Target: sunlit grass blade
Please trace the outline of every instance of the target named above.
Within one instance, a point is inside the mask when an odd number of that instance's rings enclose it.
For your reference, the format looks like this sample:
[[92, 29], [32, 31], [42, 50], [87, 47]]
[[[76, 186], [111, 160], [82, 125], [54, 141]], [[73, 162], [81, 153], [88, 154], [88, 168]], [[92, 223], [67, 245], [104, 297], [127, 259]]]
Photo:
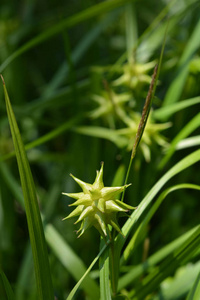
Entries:
[[12, 136], [15, 149], [22, 187], [24, 197], [29, 233], [33, 255], [35, 272], [38, 294], [38, 299], [50, 300], [54, 300], [54, 295], [49, 264], [48, 255], [44, 234], [40, 213], [37, 198], [34, 184], [30, 168], [21, 137], [11, 105], [3, 77], [2, 78], [4, 90], [7, 112]]
[[192, 229], [185, 233], [184, 234], [168, 244], [148, 258], [146, 261], [139, 265], [134, 266], [130, 271], [119, 279], [119, 290], [123, 289], [124, 288], [132, 283], [143, 275], [144, 273], [149, 272], [152, 270], [171, 253], [186, 241], [189, 239], [196, 230], [198, 226], [196, 226], [196, 227]]
[[200, 97], [196, 97], [194, 98], [188, 99], [166, 106], [160, 108], [153, 111], [152, 115], [155, 119], [163, 121], [168, 119], [175, 113], [181, 110], [196, 104], [200, 104]]
[[159, 165], [160, 170], [161, 169], [164, 167], [171, 157], [176, 150], [176, 145], [183, 139], [187, 137], [195, 130], [200, 127], [200, 113], [198, 113], [192, 120], [185, 125], [185, 126], [178, 134], [171, 143], [169, 148], [166, 154], [161, 161]]
[[189, 40], [182, 56], [179, 62], [178, 69], [177, 73], [178, 73], [177, 77], [174, 79], [166, 94], [165, 98], [163, 102], [163, 106], [169, 105], [169, 104], [177, 102], [182, 93], [185, 82], [186, 79], [188, 74], [189, 68], [189, 63], [196, 50], [198, 49], [200, 45], [200, 41], [199, 37], [200, 33], [200, 22], [199, 20]]
[[200, 299], [200, 271], [196, 279], [196, 281], [195, 281], [193, 286], [188, 295], [186, 300], [196, 300]]
[[179, 150], [184, 149], [190, 147], [196, 146], [200, 146], [200, 135], [196, 136], [193, 136], [186, 139], [181, 140], [176, 146], [176, 150]]
[[178, 184], [180, 185], [173, 186], [167, 189], [163, 192], [161, 194], [150, 209], [145, 217], [133, 235], [129, 243], [123, 252], [123, 260], [125, 260], [126, 262], [130, 255], [133, 255], [134, 248], [136, 247], [143, 237], [143, 232], [145, 229], [148, 223], [155, 213], [164, 200], [171, 192], [181, 189], [193, 189], [200, 190], [200, 186], [192, 184]]
[[49, 39], [63, 31], [64, 28], [69, 28], [89, 19], [101, 14], [106, 13], [116, 8], [125, 4], [126, 3], [132, 1], [130, 0], [112, 0], [108, 1], [105, 1], [101, 3], [95, 5], [70, 17], [65, 20], [62, 21], [43, 32], [25, 44], [16, 51], [4, 61], [0, 68], [0, 72], [1, 72], [16, 58], [30, 49]]
[[[99, 253], [92, 262], [89, 267], [85, 273], [82, 277], [77, 283], [70, 293], [66, 300], [72, 300], [77, 290], [78, 290], [85, 278], [89, 273], [93, 267], [97, 262], [107, 247], [107, 245], [104, 245], [104, 246]], [[97, 297], [96, 299], [98, 299]]]
[[85, 275], [86, 270], [87, 270], [84, 264], [80, 258], [75, 253], [71, 248], [64, 240], [52, 225], [46, 225], [45, 229], [45, 233], [46, 239], [49, 245], [56, 256], [63, 265], [73, 277], [77, 282], [81, 279], [84, 274], [84, 280], [82, 284], [84, 291], [91, 297], [89, 298], [94, 300], [99, 298], [99, 290], [98, 286], [94, 280], [88, 276]]
[[153, 271], [142, 280], [141, 284], [138, 284], [135, 289], [131, 294], [131, 299], [143, 300], [147, 295], [155, 290], [163, 280], [171, 274], [179, 266], [189, 261], [189, 260], [197, 250], [199, 248], [200, 240], [200, 226], [198, 226], [198, 227], [191, 237], [186, 240], [181, 246], [172, 253]]
[[94, 126], [82, 126], [74, 128], [76, 129], [73, 130], [78, 133], [87, 135], [95, 137], [102, 138], [109, 140], [114, 143], [119, 147], [124, 147], [127, 143], [127, 138], [123, 137], [118, 135], [116, 131], [111, 129], [102, 127]]
[[[0, 267], [0, 284], [1, 285], [2, 284], [3, 286], [2, 287], [0, 286], [0, 287], [1, 293], [2, 293], [8, 298], [5, 299], [10, 300], [15, 300], [15, 297], [11, 286], [6, 276], [2, 270], [1, 269]], [[5, 297], [2, 294], [1, 295], [1, 297]], [[4, 290], [5, 293], [3, 293], [3, 291]], [[3, 290], [1, 289], [3, 288]]]

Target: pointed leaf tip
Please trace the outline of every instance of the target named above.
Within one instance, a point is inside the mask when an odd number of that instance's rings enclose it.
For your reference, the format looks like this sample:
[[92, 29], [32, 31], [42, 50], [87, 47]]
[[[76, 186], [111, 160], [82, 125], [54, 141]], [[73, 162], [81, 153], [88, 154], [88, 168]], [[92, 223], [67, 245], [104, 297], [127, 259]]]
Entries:
[[2, 80], [4, 86], [5, 84], [5, 82], [3, 77], [1, 73], [0, 75], [0, 76]]

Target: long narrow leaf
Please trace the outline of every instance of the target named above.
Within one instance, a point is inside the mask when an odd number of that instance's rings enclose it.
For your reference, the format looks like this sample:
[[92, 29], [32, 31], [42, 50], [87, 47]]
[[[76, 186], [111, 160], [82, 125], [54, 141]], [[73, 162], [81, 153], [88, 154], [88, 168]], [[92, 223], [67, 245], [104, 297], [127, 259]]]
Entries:
[[179, 150], [184, 149], [189, 147], [198, 146], [200, 145], [200, 135], [196, 136], [194, 136], [181, 140], [176, 146], [176, 150]]
[[[100, 299], [104, 299], [111, 300], [111, 295], [110, 282], [110, 278], [109, 273], [110, 275], [109, 268], [110, 261], [109, 254], [109, 249], [106, 249], [100, 258], [99, 264], [100, 274]], [[103, 240], [101, 244], [103, 245]]]
[[[54, 225], [44, 224], [44, 228], [46, 240], [49, 246], [52, 250], [58, 259], [66, 269], [73, 277], [77, 282], [81, 278], [86, 271], [86, 267], [82, 261], [80, 257], [78, 257], [71, 247], [67, 243], [60, 235], [53, 226]], [[8, 168], [4, 163], [0, 163], [0, 172], [9, 190], [11, 191], [15, 198], [20, 204], [24, 209], [24, 202], [22, 192], [19, 185], [16, 180], [11, 173]], [[82, 286], [83, 290], [94, 299], [98, 298], [99, 289], [96, 283], [92, 278], [88, 277], [85, 281]], [[20, 272], [18, 285], [23, 281], [23, 285], [27, 283], [28, 278], [24, 278], [24, 274]], [[26, 262], [26, 274], [32, 270], [32, 265]], [[21, 300], [21, 291], [19, 286], [17, 286], [17, 296], [20, 295], [17, 299]], [[46, 215], [41, 219], [46, 220]], [[73, 267], [77, 265], [77, 268]]]
[[152, 272], [144, 278], [140, 285], [137, 285], [131, 296], [132, 296], [131, 299], [138, 300], [143, 300], [150, 293], [154, 291], [163, 280], [164, 279], [170, 275], [176, 268], [190, 259], [195, 252], [199, 248], [200, 240], [200, 226], [198, 226], [198, 227], [191, 237], [185, 242], [177, 249], [167, 258]]
[[[32, 142], [29, 143], [25, 145], [25, 150], [28, 150], [38, 146], [47, 142], [65, 132], [70, 129], [71, 129], [71, 127], [82, 120], [82, 116], [80, 115], [79, 115], [74, 118], [57, 127], [57, 128], [40, 137]], [[15, 154], [15, 152], [14, 151], [4, 155], [0, 158], [0, 161], [3, 161], [8, 159], [14, 156]]]
[[196, 231], [197, 227], [196, 225], [196, 227], [190, 230], [162, 248], [151, 256], [143, 263], [139, 265], [135, 266], [126, 274], [120, 278], [119, 283], [119, 290], [123, 289], [125, 287], [131, 283], [133, 283], [136, 279], [140, 278], [143, 274], [150, 271], [151, 270], [162, 261], [189, 238]]
[[139, 237], [142, 236], [143, 232], [146, 227], [148, 223], [159, 207], [163, 201], [170, 193], [179, 189], [193, 189], [200, 190], [200, 186], [192, 184], [181, 184], [174, 186], [167, 189], [162, 193], [161, 194], [150, 209], [145, 217], [145, 218], [135, 232], [129, 243], [123, 253], [123, 256], [124, 260], [127, 260], [130, 255], [132, 254], [133, 250], [137, 245], [140, 240]]
[[85, 275], [86, 269], [85, 265], [83, 263], [79, 257], [75, 254], [71, 248], [63, 239], [52, 225], [46, 225], [45, 230], [45, 235], [48, 243], [51, 248], [56, 256], [67, 270], [69, 271], [76, 281], [79, 281], [84, 275], [84, 281], [82, 284], [84, 291], [91, 297], [89, 298], [94, 300], [99, 298], [99, 289], [95, 281], [88, 276]]
[[3, 77], [2, 76], [5, 97], [7, 112], [12, 136], [15, 149], [22, 187], [24, 198], [29, 232], [33, 255], [36, 280], [38, 292], [38, 299], [50, 300], [54, 298], [53, 288], [52, 283], [47, 250], [41, 218], [34, 184], [30, 168], [24, 147], [18, 127], [11, 105]]
[[4, 290], [6, 294], [7, 298], [7, 300], [15, 300], [14, 294], [11, 286], [6, 276], [2, 270], [1, 269], [0, 267], [0, 281], [2, 282]]
[[[67, 300], [72, 300], [76, 292], [82, 283], [85, 278], [89, 273], [93, 267], [99, 259], [100, 257], [103, 253], [107, 246], [106, 244], [101, 250], [94, 260], [92, 262], [87, 270], [80, 280], [79, 280], [75, 286], [72, 290], [67, 298]], [[96, 299], [98, 299], [97, 297]]]
[[189, 293], [187, 299], [185, 300], [199, 300], [200, 298], [200, 271], [193, 286]]
[[171, 144], [166, 154], [159, 164], [159, 168], [161, 169], [164, 167], [171, 157], [176, 150], [176, 146], [178, 143], [178, 142], [187, 137], [195, 130], [200, 127], [200, 113], [198, 113], [191, 121], [187, 123], [174, 139], [171, 143]]
[[193, 105], [198, 104], [200, 104], [200, 97], [196, 97], [194, 98], [188, 99], [181, 101], [177, 103], [174, 103], [170, 105], [162, 107], [156, 110], [152, 113], [152, 115], [155, 119], [163, 121], [166, 120], [174, 114], [174, 113], [179, 111], [185, 108], [190, 107]]
[[[199, 161], [200, 161], [200, 150], [197, 150], [183, 159], [170, 169], [153, 187], [145, 197], [139, 205], [137, 209], [133, 212], [129, 219], [126, 222], [122, 229], [123, 234], [127, 237], [131, 229], [136, 222], [151, 202], [155, 196], [164, 185], [164, 184], [172, 178], [177, 174]], [[120, 235], [119, 234], [116, 241], [117, 245], [122, 247], [124, 244], [126, 239], [125, 239]]]
[[64, 28], [69, 28], [74, 26], [81, 22], [82, 22], [96, 16], [110, 11], [131, 1], [132, 0], [111, 0], [109, 1], [105, 1], [101, 3], [95, 5], [70, 17], [65, 20], [62, 21], [48, 29], [43, 32], [25, 44], [5, 60], [3, 64], [2, 64], [0, 68], [0, 72], [1, 72], [16, 58], [25, 52], [43, 42], [51, 38], [57, 34], [63, 31]]
[[[139, 205], [137, 209], [133, 212], [129, 219], [126, 222], [122, 229], [122, 232], [125, 237], [118, 235], [115, 241], [115, 262], [117, 266], [119, 263], [121, 250], [131, 230], [134, 225], [138, 220], [142, 214], [152, 201], [155, 196], [164, 185], [164, 184], [172, 178], [177, 174], [187, 168], [200, 160], [200, 150], [197, 150], [183, 159], [179, 162], [166, 173], [153, 187]], [[116, 267], [116, 273], [120, 272], [119, 271]], [[118, 274], [115, 275], [118, 276]]]
[[169, 88], [164, 100], [163, 105], [166, 106], [170, 104], [170, 103], [174, 103], [178, 101], [181, 94], [188, 74], [189, 68], [189, 63], [191, 59], [192, 56], [199, 47], [200, 45], [200, 41], [199, 37], [200, 33], [200, 20], [199, 20], [190, 38], [183, 54], [180, 60], [178, 68], [178, 75], [172, 83], [170, 87]]

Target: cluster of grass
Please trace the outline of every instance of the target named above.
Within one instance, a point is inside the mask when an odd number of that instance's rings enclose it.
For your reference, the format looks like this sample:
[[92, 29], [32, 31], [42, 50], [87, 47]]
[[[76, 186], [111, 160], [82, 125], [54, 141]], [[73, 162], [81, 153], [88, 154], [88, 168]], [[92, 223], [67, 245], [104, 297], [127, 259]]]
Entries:
[[[200, 5], [198, 0], [148, 1], [114, 0], [100, 1], [78, 0], [61, 3], [52, 1], [40, 2], [7, 1], [1, 4], [0, 17], [0, 72], [3, 76], [0, 91], [0, 155], [0, 299], [30, 300], [35, 299], [106, 299], [200, 300], [200, 240], [199, 205], [200, 115], [200, 86], [200, 24], [199, 17]], [[118, 220], [123, 234], [112, 231], [112, 238], [106, 244], [95, 229], [88, 229], [78, 240], [75, 232], [78, 228], [74, 219], [63, 220], [72, 210], [67, 206], [73, 202], [61, 192], [81, 192], [69, 174], [71, 173], [86, 182], [92, 183], [102, 160], [104, 164], [104, 186], [122, 186], [126, 180], [129, 165], [127, 183], [133, 183], [125, 192], [122, 201], [138, 208], [127, 216]], [[148, 89], [154, 94], [156, 81], [150, 86], [153, 69], [159, 63], [157, 88], [152, 101], [152, 105], [143, 135], [132, 163], [129, 164], [133, 145]], [[165, 42], [165, 50], [160, 51]]]

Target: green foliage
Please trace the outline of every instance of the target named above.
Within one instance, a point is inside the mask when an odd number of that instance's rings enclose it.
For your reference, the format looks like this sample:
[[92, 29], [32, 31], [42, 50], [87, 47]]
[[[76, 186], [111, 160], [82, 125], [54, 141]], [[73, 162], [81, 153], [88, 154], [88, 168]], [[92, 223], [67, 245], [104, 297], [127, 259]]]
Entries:
[[[0, 71], [4, 78], [0, 92], [0, 237], [0, 299], [32, 300], [39, 299], [89, 299], [105, 299], [200, 300], [200, 241], [199, 204], [200, 117], [199, 113], [200, 93], [199, 81], [200, 77], [199, 11], [200, 5], [198, 0], [150, 1], [116, 0], [98, 1], [90, 0], [82, 1], [39, 1], [2, 1], [0, 13]], [[62, 221], [65, 217], [74, 215], [69, 205], [71, 200], [62, 194], [63, 190], [80, 202], [82, 194], [92, 195], [89, 208], [95, 202], [98, 206], [103, 221], [100, 231], [105, 240], [94, 229], [87, 230], [78, 240], [74, 231], [78, 229], [72, 218]], [[99, 170], [100, 162], [104, 162], [104, 183], [106, 187], [121, 187], [122, 196], [114, 194], [105, 200], [122, 211], [114, 213], [115, 230], [105, 215], [108, 208], [99, 201], [98, 189], [103, 190], [103, 184], [97, 179], [93, 184], [82, 185], [88, 182], [93, 182], [95, 170]], [[77, 175], [76, 181], [83, 189], [83, 193], [70, 177], [70, 173]], [[132, 207], [138, 207], [131, 213], [126, 211]], [[153, 74], [153, 69], [157, 64], [159, 70]], [[125, 188], [127, 183], [133, 183], [129, 188]]]

